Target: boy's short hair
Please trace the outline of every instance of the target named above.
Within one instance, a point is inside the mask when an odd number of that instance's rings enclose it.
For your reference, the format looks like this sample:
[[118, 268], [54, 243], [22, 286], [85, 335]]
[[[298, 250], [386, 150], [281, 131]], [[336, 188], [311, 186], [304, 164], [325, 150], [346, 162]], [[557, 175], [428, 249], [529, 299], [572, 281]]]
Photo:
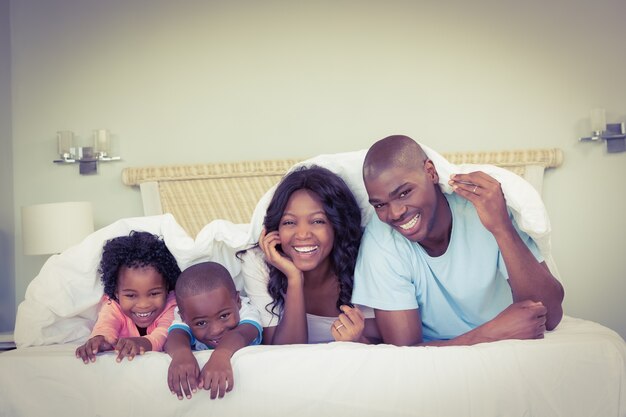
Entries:
[[180, 306], [180, 301], [190, 296], [210, 291], [222, 287], [226, 288], [233, 298], [237, 296], [237, 291], [233, 280], [228, 270], [222, 265], [215, 262], [207, 261], [189, 267], [183, 271], [177, 280], [175, 289], [177, 302]]

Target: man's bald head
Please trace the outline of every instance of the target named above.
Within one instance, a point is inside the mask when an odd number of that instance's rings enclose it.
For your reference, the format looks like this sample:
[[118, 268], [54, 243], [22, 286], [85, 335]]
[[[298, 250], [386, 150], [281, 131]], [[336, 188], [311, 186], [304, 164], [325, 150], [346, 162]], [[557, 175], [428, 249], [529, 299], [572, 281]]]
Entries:
[[423, 167], [424, 163], [428, 158], [420, 145], [411, 138], [403, 135], [392, 135], [379, 140], [370, 147], [365, 157], [363, 168], [363, 177], [366, 182], [368, 178], [374, 178], [378, 176], [381, 171], [391, 168], [418, 169]]

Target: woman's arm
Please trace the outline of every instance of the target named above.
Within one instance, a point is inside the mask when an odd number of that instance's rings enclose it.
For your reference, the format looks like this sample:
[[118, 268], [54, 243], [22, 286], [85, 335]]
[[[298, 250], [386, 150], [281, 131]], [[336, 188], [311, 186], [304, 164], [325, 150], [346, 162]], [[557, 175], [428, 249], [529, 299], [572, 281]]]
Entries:
[[267, 233], [263, 230], [260, 237], [259, 245], [269, 263], [278, 269], [285, 275], [287, 282], [287, 289], [284, 298], [284, 304], [278, 324], [271, 338], [266, 339], [266, 344], [289, 344], [308, 343], [308, 333], [305, 302], [304, 295], [304, 280], [302, 271], [299, 270], [291, 260], [277, 250], [277, 247], [280, 243], [280, 237], [277, 231]]
[[301, 272], [296, 275], [288, 277], [288, 286], [285, 296], [282, 314], [278, 324], [275, 328], [271, 340], [268, 340], [267, 344], [304, 344], [308, 343], [308, 333], [306, 313], [303, 286], [303, 278]]

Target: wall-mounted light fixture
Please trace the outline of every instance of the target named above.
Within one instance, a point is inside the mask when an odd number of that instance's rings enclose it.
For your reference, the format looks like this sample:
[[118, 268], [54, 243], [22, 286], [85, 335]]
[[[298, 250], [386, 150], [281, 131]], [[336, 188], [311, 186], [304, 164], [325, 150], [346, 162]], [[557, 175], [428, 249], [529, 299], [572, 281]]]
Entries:
[[605, 110], [597, 108], [591, 110], [590, 118], [591, 124], [592, 136], [580, 138], [579, 141], [601, 141], [602, 139], [606, 140], [607, 148], [607, 152], [612, 153], [622, 152], [626, 151], [626, 123], [606, 123], [606, 119]]
[[110, 149], [111, 143], [109, 131], [105, 129], [99, 129], [94, 131], [93, 138], [93, 146], [83, 147], [75, 147], [74, 142], [74, 135], [72, 131], [66, 130], [57, 132], [58, 152], [60, 158], [52, 162], [59, 164], [79, 164], [79, 172], [81, 175], [97, 173], [97, 166], [98, 162], [105, 162], [121, 160], [120, 156], [110, 156]]

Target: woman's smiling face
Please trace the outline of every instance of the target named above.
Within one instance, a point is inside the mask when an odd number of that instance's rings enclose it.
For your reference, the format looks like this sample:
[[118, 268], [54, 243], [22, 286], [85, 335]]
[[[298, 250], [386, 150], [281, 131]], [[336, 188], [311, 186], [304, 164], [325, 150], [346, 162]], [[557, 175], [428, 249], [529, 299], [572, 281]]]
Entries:
[[290, 197], [281, 218], [278, 229], [282, 250], [294, 263], [298, 269], [304, 272], [312, 271], [320, 267], [327, 267], [330, 261], [328, 257], [332, 251], [334, 240], [334, 230], [330, 221], [317, 194], [305, 189], [301, 189], [294, 192]]

